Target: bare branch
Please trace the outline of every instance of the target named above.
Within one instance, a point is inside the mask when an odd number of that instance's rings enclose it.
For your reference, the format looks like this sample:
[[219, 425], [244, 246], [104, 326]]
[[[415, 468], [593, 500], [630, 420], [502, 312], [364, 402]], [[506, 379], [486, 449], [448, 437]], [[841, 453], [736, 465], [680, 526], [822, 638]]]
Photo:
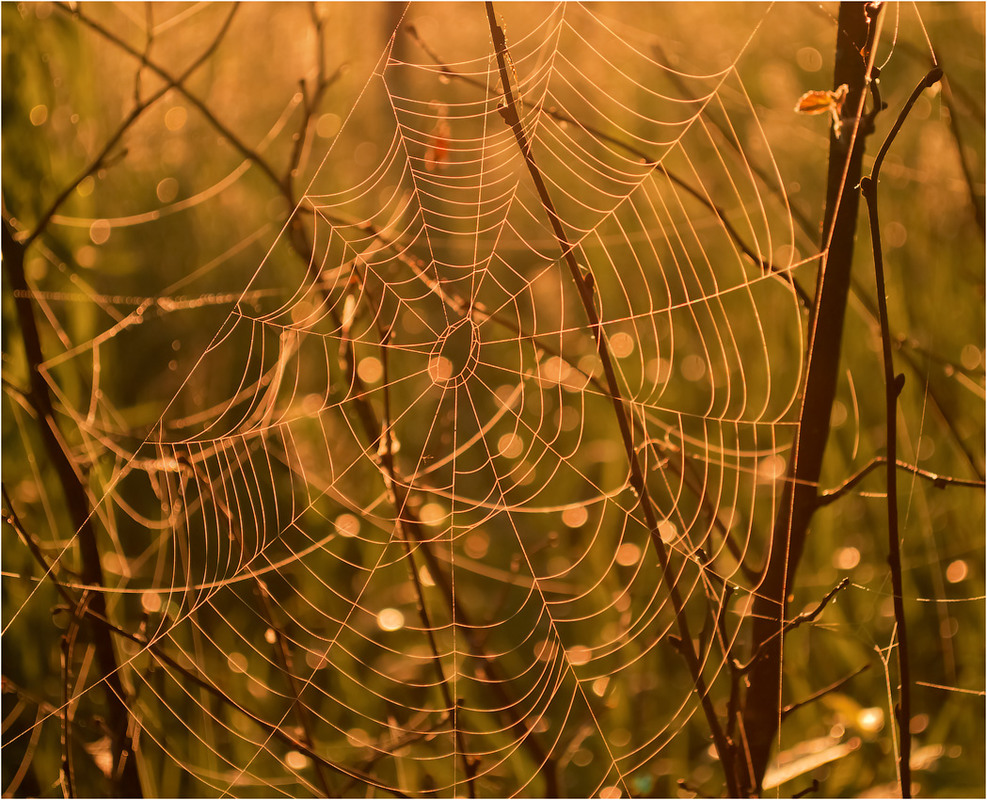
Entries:
[[734, 750], [724, 733], [708, 692], [699, 655], [696, 651], [685, 610], [685, 604], [671, 575], [671, 563], [668, 550], [658, 530], [658, 520], [644, 471], [638, 459], [629, 421], [630, 415], [626, 407], [594, 300], [593, 283], [580, 269], [548, 190], [523, 127], [507, 64], [509, 57], [505, 34], [497, 22], [492, 3], [488, 0], [485, 5], [504, 93], [500, 114], [513, 133], [572, 278], [577, 290], [597, 348], [630, 470], [630, 480], [644, 514], [652, 545], [658, 557], [662, 580], [672, 602], [681, 637], [679, 649], [686, 661], [723, 767], [729, 795], [738, 795], [737, 777], [734, 773]]
[[[62, 3], [58, 6], [118, 43], [145, 64], [155, 69], [166, 80], [166, 85], [143, 101], [138, 101], [107, 141], [102, 149], [84, 170], [68, 185], [62, 191], [43, 214], [31, 233], [21, 241], [26, 250], [36, 238], [43, 233], [51, 219], [66, 200], [81, 182], [105, 166], [111, 153], [124, 136], [144, 112], [172, 89], [178, 86], [200, 67], [215, 51], [225, 36], [238, 6], [232, 6], [229, 14], [219, 32], [209, 45], [200, 55], [178, 78], [174, 78], [153, 67], [152, 63], [147, 59], [147, 51], [139, 53], [78, 11], [69, 11]], [[135, 89], [135, 100], [138, 93]]]
[[[902, 460], [897, 460], [896, 465], [898, 469], [933, 483], [936, 488], [943, 489], [949, 486], [984, 489], [987, 485], [983, 479], [962, 479], [938, 474], [918, 467]], [[885, 456], [878, 456], [834, 489], [827, 490], [820, 495], [817, 502], [818, 506], [822, 507], [834, 502], [849, 493], [854, 488], [872, 471], [880, 466], [888, 464], [889, 459]]]
[[[846, 588], [849, 584], [849, 578], [845, 578], [827, 593], [811, 611], [802, 613], [787, 622], [775, 636], [779, 639], [792, 630], [806, 623], [814, 621], [838, 592]], [[744, 665], [736, 661], [734, 667], [742, 673], [747, 673], [765, 655], [767, 646], [773, 642], [774, 638], [763, 641]]]
[[828, 694], [838, 690], [851, 680], [870, 668], [870, 663], [866, 663], [852, 673], [819, 690], [802, 700], [785, 706], [782, 710], [783, 719], [797, 710], [818, 700]]
[[924, 90], [942, 79], [942, 70], [935, 66], [918, 84], [905, 104], [883, 143], [875, 160], [871, 174], [861, 180], [860, 188], [867, 204], [876, 281], [876, 292], [880, 321], [886, 398], [887, 456], [886, 462], [889, 553], [888, 560], [891, 572], [898, 646], [897, 657], [899, 672], [899, 704], [896, 709], [899, 737], [898, 770], [902, 797], [906, 798], [911, 796], [911, 681], [909, 665], [908, 638], [903, 596], [903, 582], [897, 500], [897, 401], [904, 384], [904, 374], [895, 375], [889, 324], [877, 196], [877, 182], [883, 160], [913, 105]]

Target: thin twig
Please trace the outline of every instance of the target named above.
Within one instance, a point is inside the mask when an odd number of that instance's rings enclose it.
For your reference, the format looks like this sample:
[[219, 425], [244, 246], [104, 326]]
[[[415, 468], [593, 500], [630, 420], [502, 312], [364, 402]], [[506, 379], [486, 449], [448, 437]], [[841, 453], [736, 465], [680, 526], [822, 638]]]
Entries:
[[556, 238], [585, 311], [601, 362], [631, 474], [630, 479], [644, 514], [653, 547], [658, 557], [662, 582], [670, 595], [681, 637], [679, 649], [687, 664], [722, 765], [729, 794], [738, 795], [733, 766], [733, 750], [723, 731], [703, 677], [700, 656], [696, 651], [686, 614], [685, 604], [671, 575], [671, 564], [668, 550], [658, 531], [658, 520], [650, 495], [645, 474], [638, 459], [632, 436], [628, 410], [623, 399], [599, 316], [596, 311], [592, 282], [584, 276], [575, 259], [572, 248], [538, 166], [522, 123], [507, 64], [509, 54], [505, 35], [496, 18], [492, 2], [488, 0], [485, 5], [504, 92], [504, 100], [499, 112], [512, 131]]
[[839, 679], [828, 686], [816, 691], [809, 696], [802, 700], [785, 706], [782, 710], [782, 717], [786, 717], [797, 710], [818, 700], [830, 693], [837, 690], [854, 678], [870, 668], [871, 664], [869, 662], [864, 664], [852, 673]]
[[[147, 57], [147, 52], [142, 53], [120, 41], [121, 45], [144, 65], [151, 67], [165, 79], [166, 84], [144, 101], [136, 102], [130, 112], [106, 142], [101, 150], [85, 169], [71, 182], [62, 191], [43, 214], [33, 230], [21, 241], [25, 249], [40, 235], [46, 230], [48, 224], [61, 206], [78, 186], [87, 178], [106, 165], [109, 155], [124, 136], [145, 111], [173, 88], [179, 86], [207, 60], [215, 52], [228, 30], [237, 8], [234, 4], [217, 34], [206, 49], [177, 78], [173, 78], [154, 67]], [[68, 11], [110, 38], [114, 35], [84, 17], [79, 11]]]
[[[466, 776], [467, 790], [470, 798], [476, 798], [475, 781], [478, 761], [468, 753], [466, 743], [458, 720], [459, 704], [451, 695], [435, 636], [435, 630], [430, 620], [425, 595], [415, 560], [412, 539], [403, 522], [406, 511], [408, 496], [404, 495], [404, 505], [400, 505], [395, 491], [394, 448], [390, 399], [389, 359], [387, 358], [389, 330], [382, 330], [378, 320], [377, 324], [380, 337], [379, 351], [383, 370], [382, 379], [383, 415], [378, 454], [385, 473], [385, 482], [395, 513], [395, 526], [403, 546], [416, 596], [418, 613], [430, 647], [433, 666], [444, 702], [452, 720], [453, 733]], [[347, 358], [349, 362], [354, 362], [353, 341], [348, 340]], [[452, 605], [455, 609], [455, 597]]]
[[881, 332], [886, 402], [887, 456], [886, 463], [889, 552], [888, 561], [891, 573], [898, 644], [897, 655], [899, 674], [899, 703], [896, 709], [899, 740], [898, 764], [899, 782], [903, 798], [911, 797], [911, 734], [910, 730], [911, 710], [911, 681], [909, 665], [908, 640], [904, 604], [897, 497], [897, 460], [896, 456], [897, 402], [904, 383], [904, 374], [895, 375], [889, 324], [877, 196], [877, 181], [883, 160], [912, 107], [923, 91], [942, 79], [942, 70], [935, 66], [918, 84], [905, 104], [881, 147], [870, 175], [861, 179], [860, 188], [867, 204], [875, 271], [877, 297]]
[[[301, 683], [294, 669], [289, 639], [276, 621], [274, 610], [269, 591], [259, 576], [254, 576], [254, 587], [261, 603], [262, 617], [274, 633], [275, 639], [275, 652], [280, 668], [286, 676], [290, 688], [292, 701], [291, 706], [298, 722], [298, 729], [305, 745], [312, 749], [316, 747], [309, 707], [302, 700], [303, 690], [308, 683]], [[330, 787], [329, 779], [321, 762], [313, 762], [321, 791], [326, 798], [336, 796]], [[246, 557], [242, 534], [237, 526], [232, 526], [242, 551]]]
[[[61, 738], [62, 754], [61, 777], [63, 792], [66, 797], [76, 797], [72, 754], [72, 738], [71, 729], [74, 721], [71, 713], [72, 699], [69, 687], [69, 671], [72, 645], [76, 638], [79, 625], [80, 615], [73, 610], [70, 626], [62, 638], [60, 658], [62, 677], [63, 705], [61, 711]], [[7, 509], [5, 518], [28, 548], [35, 559], [45, 570], [45, 574], [66, 603], [68, 609], [76, 609], [76, 601], [65, 587], [56, 579], [38, 545], [36, 538], [28, 533], [18, 517], [5, 485], [0, 484], [0, 492]]]
[[[169, 72], [155, 62], [148, 60], [145, 65], [168, 83], [168, 89], [175, 88], [185, 99], [246, 159], [256, 166], [277, 186], [284, 197], [291, 200], [290, 189], [276, 173], [267, 161], [245, 143], [220, 121], [206, 104], [188, 90], [183, 81], [185, 77], [179, 78], [173, 77]], [[65, 13], [75, 18], [135, 58], [141, 58], [140, 53], [115, 34], [77, 9], [59, 1], [55, 6]]]
[[[777, 633], [776, 637], [782, 637], [792, 630], [804, 624], [815, 620], [837, 593], [849, 585], [849, 578], [845, 577], [821, 599], [814, 609], [808, 612], [804, 612], [787, 622]], [[734, 667], [742, 673], [748, 672], [755, 663], [763, 656], [767, 645], [774, 641], [774, 636], [761, 643], [745, 664], [736, 663]]]
[[324, 95], [343, 73], [343, 65], [338, 66], [331, 76], [326, 77], [326, 60], [324, 34], [325, 20], [319, 16], [316, 3], [312, 2], [309, 6], [310, 17], [315, 30], [315, 59], [317, 64], [314, 91], [309, 92], [307, 82], [303, 79], [299, 81], [303, 99], [302, 108], [303, 112], [294, 141], [283, 183], [289, 194], [294, 195], [295, 178], [297, 178], [311, 139], [311, 130], [314, 117]]
[[[984, 489], [987, 485], [983, 479], [962, 479], [938, 474], [918, 467], [899, 459], [896, 463], [897, 468], [933, 483], [935, 488], [943, 489], [948, 486], [952, 486]], [[834, 502], [847, 494], [857, 485], [872, 471], [878, 467], [889, 463], [889, 459], [885, 456], [878, 456], [835, 488], [821, 493], [818, 499], [818, 506], [822, 507]]]
[[[875, 159], [870, 175], [861, 180], [861, 190], [865, 181], [869, 180], [876, 184], [882, 163], [896, 136], [904, 122], [913, 105], [925, 90], [941, 80], [943, 76], [942, 69], [936, 66], [928, 72], [915, 88], [906, 102], [894, 124], [885, 139]], [[890, 349], [890, 337], [888, 344]], [[867, 196], [866, 190], [863, 195]]]

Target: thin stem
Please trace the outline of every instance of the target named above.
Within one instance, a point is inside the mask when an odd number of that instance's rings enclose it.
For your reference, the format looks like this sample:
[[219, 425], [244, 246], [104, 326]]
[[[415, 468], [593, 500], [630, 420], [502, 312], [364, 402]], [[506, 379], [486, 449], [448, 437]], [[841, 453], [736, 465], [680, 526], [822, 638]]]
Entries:
[[[876, 157], [869, 177], [875, 184], [878, 180], [878, 176], [885, 157], [911, 109], [924, 90], [932, 86], [941, 80], [943, 75], [942, 69], [934, 66], [918, 84], [912, 92], [898, 116], [894, 124], [885, 139]], [[860, 186], [863, 190], [863, 180]], [[888, 344], [890, 348], [890, 335]], [[868, 193], [864, 192], [866, 198]]]
[[786, 717], [797, 710], [818, 700], [830, 693], [839, 689], [854, 678], [870, 668], [871, 663], [865, 663], [852, 673], [815, 692], [802, 700], [785, 706], [782, 710], [783, 717]]
[[509, 55], [505, 35], [496, 18], [492, 2], [488, 0], [485, 5], [504, 92], [504, 105], [498, 110], [512, 131], [551, 226], [583, 305], [602, 365], [629, 466], [631, 486], [636, 491], [661, 568], [661, 578], [670, 596], [681, 636], [680, 644], [677, 648], [685, 658], [710, 729], [725, 775], [729, 795], [738, 795], [733, 766], [733, 750], [725, 736], [706, 686], [699, 655], [696, 651], [685, 611], [685, 604], [672, 577], [669, 553], [658, 531], [657, 515], [650, 496], [644, 471], [638, 459], [632, 436], [628, 410], [625, 405], [600, 320], [594, 304], [592, 283], [581, 271], [534, 156], [531, 145], [522, 125], [507, 65]]
[[[185, 75], [180, 78], [175, 78], [166, 70], [153, 61], [147, 60], [144, 65], [168, 83], [168, 89], [173, 88], [180, 92], [226, 140], [248, 160], [260, 169], [279, 189], [283, 196], [294, 206], [289, 187], [274, 171], [270, 164], [246, 144], [218, 119], [204, 102], [189, 91], [183, 83]], [[142, 54], [115, 34], [78, 10], [60, 1], [56, 7], [78, 20], [102, 36], [134, 57], [140, 59]]]
[[[280, 667], [286, 677], [292, 694], [292, 709], [298, 722], [298, 729], [303, 742], [311, 749], [315, 749], [312, 722], [308, 707], [302, 700], [302, 692], [308, 682], [302, 683], [295, 672], [288, 638], [276, 621], [273, 605], [268, 590], [260, 578], [255, 578], [255, 590], [260, 600], [263, 616], [275, 636], [275, 653]], [[325, 798], [334, 797], [324, 765], [320, 762], [314, 760], [313, 764], [320, 788]], [[236, 535], [243, 552], [242, 534], [238, 531]]]
[[903, 586], [900, 553], [900, 541], [897, 500], [896, 436], [897, 398], [905, 381], [894, 375], [889, 333], [887, 325], [887, 305], [876, 193], [873, 180], [867, 176], [861, 183], [861, 190], [867, 202], [874, 258], [881, 330], [886, 399], [887, 462], [886, 466], [889, 552], [888, 560], [891, 572], [898, 643], [897, 658], [899, 670], [899, 705], [896, 711], [900, 740], [898, 763], [899, 782], [903, 798], [910, 798], [910, 734], [908, 722], [910, 718], [910, 678], [908, 666], [907, 631], [903, 601]]
[[[389, 331], [382, 331], [377, 323], [381, 339], [379, 349], [383, 370], [382, 390], [383, 394], [383, 417], [381, 431], [380, 459], [386, 472], [385, 481], [390, 498], [396, 512], [395, 524], [404, 549], [412, 582], [415, 589], [419, 618], [426, 634], [431, 652], [433, 665], [442, 697], [452, 719], [456, 748], [462, 761], [466, 777], [467, 789], [470, 798], [476, 798], [475, 780], [478, 760], [471, 757], [467, 751], [465, 739], [458, 721], [459, 703], [451, 695], [435, 637], [435, 631], [428, 612], [425, 595], [415, 560], [411, 537], [403, 522], [406, 508], [399, 504], [395, 493], [394, 446], [391, 424], [389, 362], [387, 356]], [[353, 348], [351, 343], [348, 352], [348, 360], [352, 360]], [[403, 501], [406, 506], [408, 498], [406, 494]], [[455, 609], [455, 597], [450, 604]]]
[[[983, 489], [987, 484], [983, 479], [961, 479], [949, 476], [944, 476], [918, 467], [902, 460], [897, 460], [896, 465], [898, 469], [929, 481], [937, 488], [941, 489], [952, 486]], [[828, 505], [845, 496], [871, 472], [882, 465], [887, 465], [889, 461], [888, 457], [878, 456], [846, 480], [836, 488], [824, 492], [818, 497], [817, 506], [822, 507]]]
[[[147, 51], [142, 53], [120, 41], [119, 44], [144, 65], [150, 67], [166, 80], [166, 84], [144, 101], [138, 101], [135, 93], [135, 105], [97, 155], [83, 171], [71, 182], [62, 191], [43, 214], [34, 228], [22, 242], [25, 249], [40, 235], [44, 232], [52, 218], [65, 201], [86, 178], [95, 173], [106, 164], [109, 155], [127, 132], [144, 112], [172, 89], [180, 85], [207, 60], [211, 57], [222, 41], [232, 21], [237, 8], [234, 4], [219, 31], [210, 44], [180, 76], [175, 78], [154, 67], [147, 57]], [[116, 37], [85, 17], [79, 12], [70, 12], [77, 14], [78, 18], [111, 39]]]
[[[64, 797], [76, 797], [72, 753], [72, 729], [74, 720], [71, 713], [72, 701], [69, 685], [71, 650], [79, 628], [80, 614], [73, 611], [71, 624], [62, 638], [61, 649], [61, 660], [63, 705], [61, 711], [61, 738], [62, 754], [61, 777]], [[0, 484], [0, 493], [7, 508], [6, 519], [31, 552], [37, 562], [45, 569], [44, 573], [51, 581], [56, 590], [62, 597], [69, 609], [76, 608], [76, 602], [68, 591], [55, 577], [51, 569], [46, 567], [46, 561], [34, 536], [28, 534], [15, 511], [5, 485]]]
[[[777, 635], [781, 638], [790, 631], [804, 624], [815, 620], [837, 593], [849, 585], [849, 578], [843, 578], [843, 580], [827, 593], [811, 611], [802, 613], [785, 623]], [[763, 655], [767, 645], [774, 640], [770, 639], [762, 643], [758, 649], [754, 652], [746, 664], [737, 664], [736, 668], [743, 673], [747, 672]]]
[[309, 6], [309, 13], [315, 33], [315, 57], [316, 65], [315, 88], [310, 95], [307, 83], [303, 78], [299, 83], [303, 97], [302, 118], [298, 126], [283, 183], [289, 194], [294, 195], [295, 179], [298, 175], [306, 158], [311, 138], [311, 130], [315, 114], [324, 95], [342, 74], [342, 66], [338, 67], [331, 76], [326, 77], [326, 59], [324, 34], [325, 20], [319, 16], [316, 3], [312, 2]]
[[886, 405], [887, 455], [886, 464], [889, 551], [888, 561], [891, 573], [898, 644], [897, 655], [899, 678], [899, 702], [896, 712], [899, 741], [898, 766], [900, 788], [904, 799], [911, 796], [911, 735], [910, 730], [911, 708], [911, 681], [909, 663], [908, 636], [904, 604], [897, 494], [897, 401], [904, 384], [904, 374], [895, 375], [887, 303], [885, 276], [878, 210], [877, 185], [880, 168], [889, 149], [913, 105], [924, 90], [941, 79], [943, 70], [935, 66], [918, 84], [905, 104], [881, 147], [870, 175], [861, 179], [860, 188], [867, 205], [875, 270], [876, 288], [881, 333]]

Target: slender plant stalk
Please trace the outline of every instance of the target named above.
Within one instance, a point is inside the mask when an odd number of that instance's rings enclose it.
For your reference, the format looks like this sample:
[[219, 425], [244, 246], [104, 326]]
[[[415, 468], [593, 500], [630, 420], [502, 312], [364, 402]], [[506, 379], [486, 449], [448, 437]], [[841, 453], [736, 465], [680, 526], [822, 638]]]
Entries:
[[733, 750], [725, 735], [709, 694], [702, 672], [702, 664], [691, 633], [686, 614], [685, 604], [672, 576], [669, 552], [658, 531], [657, 513], [651, 499], [644, 471], [638, 459], [631, 430], [630, 415], [623, 399], [601, 323], [594, 304], [592, 280], [582, 274], [537, 163], [532, 148], [522, 125], [507, 63], [510, 58], [504, 32], [497, 21], [492, 2], [488, 0], [485, 5], [504, 92], [504, 104], [499, 111], [513, 133], [541, 202], [547, 215], [587, 316], [601, 362], [630, 469], [631, 486], [637, 494], [660, 565], [662, 582], [669, 593], [680, 634], [678, 649], [686, 661], [724, 771], [729, 795], [736, 795], [738, 789], [733, 767]]
[[[302, 682], [294, 669], [292, 654], [288, 637], [277, 623], [273, 605], [267, 588], [259, 578], [255, 580], [255, 592], [259, 599], [264, 619], [275, 634], [275, 654], [280, 668], [286, 677], [291, 693], [291, 707], [298, 722], [298, 731], [302, 740], [309, 748], [314, 750], [316, 746], [311, 717], [309, 710], [302, 700], [302, 694], [307, 682]], [[319, 787], [324, 797], [328, 798], [337, 796], [330, 787], [329, 779], [324, 766], [320, 761], [313, 762]], [[243, 551], [242, 534], [237, 530], [236, 535]]]
[[867, 204], [875, 270], [876, 288], [881, 333], [886, 406], [887, 455], [886, 469], [889, 551], [888, 561], [891, 573], [898, 647], [896, 651], [899, 677], [899, 700], [895, 712], [899, 737], [898, 760], [898, 774], [902, 798], [911, 797], [911, 737], [910, 730], [911, 708], [911, 682], [908, 653], [908, 639], [904, 604], [897, 494], [897, 449], [896, 445], [897, 401], [904, 384], [904, 374], [895, 376], [887, 304], [885, 274], [879, 220], [877, 189], [878, 176], [885, 156], [911, 108], [924, 90], [941, 79], [943, 71], [936, 66], [925, 76], [912, 93], [887, 136], [876, 158], [870, 175], [863, 178], [859, 186]]

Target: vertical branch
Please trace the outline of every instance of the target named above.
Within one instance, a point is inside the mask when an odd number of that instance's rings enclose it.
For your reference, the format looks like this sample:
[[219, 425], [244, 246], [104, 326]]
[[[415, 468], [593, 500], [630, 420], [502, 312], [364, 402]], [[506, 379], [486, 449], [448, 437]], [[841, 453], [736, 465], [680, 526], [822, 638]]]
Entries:
[[[24, 345], [30, 381], [29, 397], [38, 417], [38, 427], [47, 454], [54, 468], [63, 492], [73, 528], [78, 537], [82, 563], [82, 580], [88, 587], [90, 611], [99, 617], [108, 618], [99, 547], [85, 488], [63, 447], [63, 438], [56, 419], [48, 386], [41, 372], [44, 361], [41, 344], [24, 270], [25, 247], [15, 240], [12, 230], [5, 219], [2, 228], [2, 264], [13, 291], [17, 319]], [[143, 793], [136, 763], [136, 753], [130, 731], [130, 715], [112, 640], [105, 628], [92, 625], [93, 643], [103, 682], [107, 709], [107, 721], [116, 773], [114, 791], [121, 797], [142, 797]]]
[[909, 726], [911, 715], [911, 701], [907, 630], [904, 605], [897, 497], [897, 462], [896, 439], [897, 400], [904, 384], [904, 374], [895, 375], [887, 303], [885, 277], [877, 198], [877, 181], [884, 157], [914, 103], [925, 89], [941, 79], [942, 71], [937, 66], [927, 74], [912, 93], [887, 137], [875, 161], [871, 174], [861, 179], [860, 188], [867, 204], [875, 270], [876, 288], [881, 334], [886, 406], [887, 454], [886, 470], [889, 550], [888, 560], [892, 581], [897, 640], [897, 656], [899, 680], [899, 701], [895, 711], [899, 737], [898, 770], [900, 788], [903, 798], [911, 797], [911, 775], [910, 771], [911, 741]]
[[548, 217], [561, 252], [577, 290], [595, 342], [629, 466], [631, 486], [636, 493], [650, 534], [650, 539], [659, 561], [662, 582], [669, 594], [680, 635], [676, 646], [686, 662], [724, 772], [728, 793], [735, 796], [738, 788], [734, 770], [734, 750], [727, 739], [709, 694], [702, 671], [701, 658], [690, 630], [684, 601], [671, 574], [671, 564], [668, 550], [658, 531], [658, 518], [634, 444], [629, 414], [614, 369], [607, 341], [594, 302], [594, 289], [591, 274], [584, 275], [576, 261], [569, 241], [536, 161], [530, 142], [523, 128], [507, 65], [509, 54], [504, 32], [496, 20], [492, 2], [488, 0], [485, 5], [504, 93], [504, 101], [499, 111], [512, 131], [540, 200]]
[[842, 1], [839, 12], [833, 88], [847, 84], [846, 108], [855, 109], [855, 120], [843, 126], [841, 137], [831, 130], [823, 241], [824, 258], [820, 269], [810, 323], [809, 352], [799, 423], [783, 492], [771, 536], [770, 548], [753, 608], [752, 653], [759, 654], [751, 668], [743, 715], [743, 732], [747, 742], [751, 781], [747, 792], [758, 793], [780, 724], [782, 704], [782, 657], [787, 601], [804, 547], [810, 521], [817, 504], [818, 482], [829, 432], [829, 423], [837, 384], [844, 319], [849, 289], [859, 202], [855, 188], [860, 180], [865, 142], [870, 120], [863, 116], [864, 93], [871, 67], [878, 11], [868, 4]]
[[[500, 703], [500, 711], [505, 717], [510, 729], [539, 768], [545, 782], [545, 797], [557, 796], [557, 771], [555, 762], [517, 712], [504, 687], [504, 678], [499, 672], [496, 660], [488, 655], [477, 632], [481, 626], [474, 623], [466, 609], [457, 604], [452, 583], [430, 545], [430, 539], [412, 503], [413, 484], [399, 473], [395, 464], [389, 423], [379, 421], [368, 399], [368, 391], [356, 371], [353, 357], [344, 358], [344, 365], [359, 418], [372, 453], [375, 446], [381, 451], [378, 466], [385, 481], [400, 529], [407, 546], [414, 540], [421, 552], [426, 566], [451, 616], [458, 621], [469, 651], [489, 682], [489, 689]], [[473, 792], [474, 761], [467, 759], [464, 743], [461, 747], [467, 765], [468, 789]], [[453, 719], [458, 721], [458, 702], [452, 708]], [[335, 310], [331, 310], [334, 320], [339, 324]]]

